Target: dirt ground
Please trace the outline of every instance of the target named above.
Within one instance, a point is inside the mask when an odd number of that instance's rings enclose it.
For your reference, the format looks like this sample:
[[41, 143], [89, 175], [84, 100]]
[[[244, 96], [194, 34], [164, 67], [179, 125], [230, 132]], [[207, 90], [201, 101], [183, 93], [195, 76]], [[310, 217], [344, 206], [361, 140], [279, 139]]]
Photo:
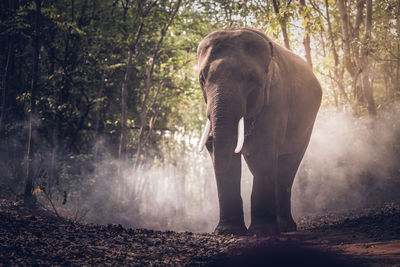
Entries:
[[17, 203], [0, 199], [0, 266], [30, 265], [77, 266], [117, 265], [122, 266], [142, 265], [171, 266], [200, 265], [215, 266], [400, 266], [400, 205], [390, 203], [376, 208], [344, 211], [303, 217], [298, 221], [299, 231], [271, 237], [216, 235], [185, 232], [180, 233], [169, 231], [164, 232], [141, 229], [126, 229], [119, 225], [98, 225], [77, 223], [64, 218], [60, 218], [41, 208], [34, 211], [27, 210]]

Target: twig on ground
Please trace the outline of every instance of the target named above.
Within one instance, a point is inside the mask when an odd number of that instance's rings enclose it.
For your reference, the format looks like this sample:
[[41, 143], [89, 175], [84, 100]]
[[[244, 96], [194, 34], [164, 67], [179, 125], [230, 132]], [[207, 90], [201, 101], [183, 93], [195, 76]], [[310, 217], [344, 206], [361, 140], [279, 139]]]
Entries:
[[45, 196], [50, 203], [54, 211], [54, 213], [58, 216], [56, 217], [60, 217], [58, 218], [62, 217], [58, 214], [57, 210], [48, 194], [47, 194], [46, 190], [43, 190]]

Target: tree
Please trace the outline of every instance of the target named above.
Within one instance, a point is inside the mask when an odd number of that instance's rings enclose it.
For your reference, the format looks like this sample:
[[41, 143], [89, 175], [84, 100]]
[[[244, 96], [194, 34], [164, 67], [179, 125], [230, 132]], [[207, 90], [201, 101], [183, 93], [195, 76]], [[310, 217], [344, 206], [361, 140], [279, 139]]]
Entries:
[[[367, 57], [368, 43], [361, 43], [360, 34], [360, 29], [363, 19], [363, 12], [366, 0], [358, 0], [356, 7], [356, 17], [353, 25], [351, 24], [345, 2], [344, 0], [337, 0], [341, 20], [344, 57], [344, 65], [351, 76], [353, 80], [353, 90], [356, 103], [362, 103], [366, 97], [369, 114], [374, 116], [376, 113], [375, 103], [372, 91], [372, 87], [368, 81], [369, 78], [368, 71]], [[371, 32], [372, 8], [372, 2], [368, 2], [367, 6], [367, 20], [364, 26], [366, 30], [365, 39], [369, 40]]]
[[33, 135], [36, 127], [35, 123], [36, 115], [36, 101], [38, 88], [39, 70], [39, 54], [40, 44], [39, 37], [40, 27], [41, 5], [41, 0], [35, 0], [36, 7], [35, 14], [34, 27], [33, 48], [34, 46], [33, 55], [33, 62], [32, 79], [30, 93], [30, 104], [29, 127], [29, 132], [26, 157], [26, 178], [24, 196], [24, 201], [25, 205], [29, 206], [33, 206], [35, 203], [35, 198], [33, 194], [34, 182], [34, 176], [33, 172], [32, 163], [34, 151], [33, 147], [34, 143]]
[[360, 60], [361, 82], [363, 90], [363, 93], [365, 97], [367, 102], [368, 112], [371, 116], [376, 116], [376, 111], [375, 102], [373, 94], [373, 87], [370, 81], [370, 77], [369, 54], [369, 42], [371, 38], [372, 18], [372, 0], [367, 0], [366, 7], [365, 30], [365, 38], [364, 43], [361, 48], [360, 55], [361, 53]]
[[[146, 81], [144, 94], [142, 100], [140, 111], [140, 120], [141, 122], [139, 132], [137, 150], [136, 155], [136, 159], [134, 164], [135, 168], [138, 168], [141, 162], [141, 156], [144, 137], [144, 130], [147, 123], [148, 107], [147, 109], [146, 105], [148, 101], [151, 88], [152, 84], [152, 78], [156, 61], [159, 55], [162, 44], [165, 36], [179, 9], [182, 0], [178, 0], [175, 5], [175, 7], [171, 6], [166, 18], [167, 18], [166, 22], [161, 26], [161, 30], [159, 39], [154, 49], [153, 54], [151, 58], [151, 62], [147, 71], [146, 77]], [[155, 101], [158, 95], [157, 92], [153, 101]]]
[[[132, 58], [135, 53], [138, 44], [141, 37], [144, 24], [144, 20], [148, 15], [151, 10], [156, 4], [157, 0], [151, 2], [147, 7], [143, 7], [144, 3], [139, 0], [137, 8], [137, 13], [135, 19], [134, 25], [138, 25], [136, 32], [129, 45], [128, 55], [128, 59], [124, 79], [122, 84], [121, 95], [121, 130], [119, 146], [118, 154], [120, 163], [119, 169], [118, 171], [121, 176], [121, 166], [126, 160], [126, 140], [127, 136], [126, 117], [127, 109], [126, 98], [128, 83], [131, 74], [132, 66]], [[125, 4], [123, 3], [124, 10], [126, 11], [128, 7], [129, 2], [128, 0]], [[126, 23], [126, 13], [123, 18]]]
[[[281, 28], [284, 41], [285, 47], [290, 50], [290, 46], [289, 39], [287, 31], [287, 17], [282, 14], [284, 14], [277, 0], [273, 0], [272, 2], [273, 4], [274, 10], [277, 15]], [[289, 6], [290, 4], [290, 0], [288, 4]]]
[[[307, 31], [309, 31], [307, 27], [305, 27], [305, 35], [303, 41], [303, 43], [305, 51], [305, 57], [307, 62], [310, 66], [312, 68], [311, 48], [311, 44], [309, 32]], [[303, 15], [303, 20], [307, 20], [308, 21], [310, 19], [308, 15], [307, 14], [307, 9], [306, 5], [305, 0], [300, 0], [300, 3]], [[306, 24], [307, 26], [307, 23]]]
[[330, 17], [329, 6], [328, 0], [324, 0], [325, 5], [325, 9], [326, 19], [328, 27], [328, 37], [330, 41], [330, 45], [331, 51], [334, 61], [334, 78], [335, 82], [339, 89], [339, 92], [343, 99], [345, 104], [350, 104], [350, 101], [344, 88], [343, 79], [343, 70], [340, 65], [340, 62], [339, 57], [337, 52], [336, 41], [337, 41], [335, 36], [333, 32], [332, 25]]

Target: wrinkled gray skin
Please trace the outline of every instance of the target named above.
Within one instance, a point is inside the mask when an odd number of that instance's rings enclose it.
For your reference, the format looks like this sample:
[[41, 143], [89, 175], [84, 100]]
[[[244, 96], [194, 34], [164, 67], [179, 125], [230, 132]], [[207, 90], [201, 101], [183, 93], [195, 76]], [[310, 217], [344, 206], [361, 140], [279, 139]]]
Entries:
[[[220, 212], [220, 221], [214, 232], [221, 234], [244, 234], [247, 230], [244, 223], [243, 208], [240, 192], [241, 164], [242, 153], [254, 177], [251, 199], [251, 224], [248, 231], [252, 234], [272, 235], [280, 232], [295, 231], [296, 225], [292, 217], [290, 204], [291, 190], [294, 178], [309, 142], [316, 115], [320, 105], [322, 93], [320, 85], [310, 68], [303, 59], [274, 42], [257, 30], [248, 29], [230, 31], [222, 30], [213, 32], [204, 38], [199, 45], [197, 52], [199, 60], [199, 79], [207, 106], [207, 116], [211, 123], [211, 130], [206, 145], [212, 159], [217, 184]], [[245, 140], [241, 153], [234, 154], [237, 138], [237, 123], [243, 115], [245, 122]]]

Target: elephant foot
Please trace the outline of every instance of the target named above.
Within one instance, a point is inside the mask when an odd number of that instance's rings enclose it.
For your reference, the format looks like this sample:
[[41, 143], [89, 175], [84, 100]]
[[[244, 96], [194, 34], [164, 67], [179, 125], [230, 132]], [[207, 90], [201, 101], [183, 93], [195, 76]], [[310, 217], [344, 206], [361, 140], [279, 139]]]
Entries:
[[269, 223], [271, 224], [251, 224], [251, 226], [249, 228], [248, 233], [249, 235], [264, 236], [274, 236], [279, 234], [279, 230], [278, 225], [274, 223]]
[[231, 224], [223, 223], [219, 223], [215, 230], [214, 229], [214, 234], [221, 235], [226, 235], [230, 234], [237, 235], [244, 235], [247, 233], [247, 229], [244, 224], [242, 225]]
[[291, 218], [278, 218], [279, 231], [282, 232], [293, 232], [297, 231], [297, 226], [293, 219]]

